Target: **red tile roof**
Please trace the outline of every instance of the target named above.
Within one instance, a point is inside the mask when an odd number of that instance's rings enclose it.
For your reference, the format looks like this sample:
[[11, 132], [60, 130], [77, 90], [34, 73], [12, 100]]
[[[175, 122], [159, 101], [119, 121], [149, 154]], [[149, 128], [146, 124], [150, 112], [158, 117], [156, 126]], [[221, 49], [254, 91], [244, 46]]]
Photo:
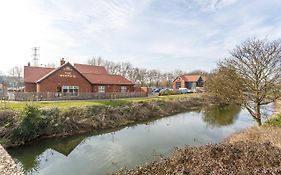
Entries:
[[38, 83], [42, 81], [46, 78], [53, 74], [55, 72], [59, 70], [64, 67], [68, 66], [75, 70], [83, 77], [88, 81], [89, 81], [85, 76], [74, 67], [73, 67], [69, 62], [65, 63], [59, 67], [56, 68], [51, 71], [44, 76], [35, 82]]
[[[200, 75], [180, 75], [182, 76], [178, 76], [180, 77], [186, 82], [194, 82], [198, 81], [200, 77], [204, 78]], [[174, 80], [175, 81], [178, 77]]]
[[83, 74], [84, 73], [100, 74], [108, 74], [105, 68], [106, 67], [100, 66], [91, 65], [83, 64], [76, 64], [75, 62], [74, 66], [79, 72]]
[[95, 74], [87, 73], [83, 73], [84, 76], [93, 84], [107, 84], [124, 85], [133, 85], [133, 83], [127, 79], [119, 75], [102, 74]]
[[54, 68], [37, 67], [25, 66], [24, 67], [24, 82], [29, 83], [36, 83], [36, 82], [47, 74], [54, 70]]
[[[108, 74], [105, 68], [101, 66], [96, 66], [79, 64], [75, 64], [74, 69], [75, 69], [92, 84], [105, 84], [126, 85], [133, 85], [133, 83], [127, 79], [121, 76], [117, 75], [112, 75]], [[24, 82], [27, 83], [37, 83], [41, 81], [52, 74], [66, 65], [72, 65], [69, 63], [65, 63], [65, 64], [55, 69], [55, 68], [34, 67], [29, 66], [25, 66], [24, 69]]]

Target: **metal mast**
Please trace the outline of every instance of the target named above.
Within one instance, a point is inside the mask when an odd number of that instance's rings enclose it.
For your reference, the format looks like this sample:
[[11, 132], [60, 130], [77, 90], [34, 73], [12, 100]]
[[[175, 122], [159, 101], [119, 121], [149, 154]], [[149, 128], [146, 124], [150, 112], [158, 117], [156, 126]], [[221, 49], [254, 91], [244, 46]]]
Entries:
[[39, 53], [39, 49], [41, 48], [37, 47], [33, 47], [32, 50], [32, 60], [33, 66], [39, 66], [39, 55], [40, 57]]

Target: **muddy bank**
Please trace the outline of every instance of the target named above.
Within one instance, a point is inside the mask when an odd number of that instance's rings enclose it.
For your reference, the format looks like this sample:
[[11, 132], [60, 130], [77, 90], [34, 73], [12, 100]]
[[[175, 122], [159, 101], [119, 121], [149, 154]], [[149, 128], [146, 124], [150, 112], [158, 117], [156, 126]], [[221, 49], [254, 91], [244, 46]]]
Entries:
[[22, 170], [13, 160], [10, 155], [6, 152], [4, 148], [0, 145], [0, 174], [3, 175], [22, 175], [24, 174]]
[[114, 175], [132, 175], [153, 174], [157, 175], [168, 174], [182, 175], [189, 174], [264, 174], [281, 174], [281, 151], [280, 147], [281, 133], [281, 128], [271, 127], [252, 127], [235, 134], [226, 139], [224, 142], [217, 144], [211, 144], [198, 147], [187, 147], [180, 149], [176, 148], [169, 156], [145, 165], [142, 167], [138, 167], [132, 170], [121, 170]]
[[117, 106], [89, 106], [76, 108], [60, 109], [56, 108], [48, 109], [42, 109], [30, 108], [24, 113], [18, 113], [14, 111], [0, 111], [0, 134], [1, 144], [6, 147], [17, 146], [22, 145], [35, 139], [45, 137], [54, 137], [71, 135], [93, 131], [97, 131], [105, 129], [114, 128], [128, 125], [135, 122], [144, 121], [156, 118], [172, 115], [176, 113], [184, 112], [194, 108], [201, 108], [204, 100], [200, 97], [189, 97], [173, 100], [162, 100], [130, 103], [125, 105]]

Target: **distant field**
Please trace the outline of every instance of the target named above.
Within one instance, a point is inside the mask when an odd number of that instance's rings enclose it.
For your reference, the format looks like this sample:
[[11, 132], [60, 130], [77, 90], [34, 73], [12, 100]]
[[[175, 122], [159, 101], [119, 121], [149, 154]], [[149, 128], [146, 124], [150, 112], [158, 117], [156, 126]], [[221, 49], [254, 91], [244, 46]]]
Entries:
[[6, 109], [10, 109], [20, 111], [24, 109], [24, 108], [27, 104], [31, 104], [36, 106], [40, 108], [66, 108], [73, 107], [90, 106], [97, 105], [95, 106], [101, 105], [105, 105], [116, 106], [123, 105], [134, 102], [148, 101], [159, 100], [169, 100], [182, 98], [189, 97], [196, 97], [200, 96], [200, 94], [196, 94], [192, 93], [194, 94], [187, 94], [175, 95], [165, 96], [149, 97], [129, 98], [122, 99], [106, 100], [74, 100], [62, 101], [42, 102], [33, 101], [25, 102], [18, 102], [10, 101], [5, 103], [7, 104], [1, 104], [1, 106], [2, 110], [5, 105]]

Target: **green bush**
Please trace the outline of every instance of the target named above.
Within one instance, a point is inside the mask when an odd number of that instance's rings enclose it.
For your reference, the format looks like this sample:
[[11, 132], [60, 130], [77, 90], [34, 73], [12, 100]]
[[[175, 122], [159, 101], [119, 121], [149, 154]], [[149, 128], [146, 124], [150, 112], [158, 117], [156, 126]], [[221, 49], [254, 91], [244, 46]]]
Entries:
[[162, 90], [164, 91], [160, 91], [159, 96], [173, 95], [175, 95], [182, 94], [178, 91], [172, 90]]
[[43, 116], [38, 108], [34, 106], [28, 105], [27, 105], [21, 115], [19, 123], [14, 129], [12, 133], [12, 141], [15, 142], [22, 142], [29, 141], [43, 134], [49, 126], [50, 120], [48, 117]]
[[276, 126], [281, 127], [281, 113], [280, 113], [278, 114], [277, 114], [271, 117], [267, 120], [266, 119], [265, 125]]

